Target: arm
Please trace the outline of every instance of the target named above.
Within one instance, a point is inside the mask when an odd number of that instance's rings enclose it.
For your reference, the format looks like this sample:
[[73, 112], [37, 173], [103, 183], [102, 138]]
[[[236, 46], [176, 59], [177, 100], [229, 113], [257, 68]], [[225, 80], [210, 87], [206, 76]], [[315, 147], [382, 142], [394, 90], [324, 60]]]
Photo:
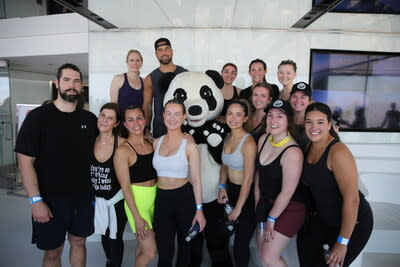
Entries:
[[[121, 146], [116, 150], [113, 161], [116, 175], [119, 183], [123, 192], [124, 198], [130, 210], [135, 221], [136, 231], [136, 236], [142, 240], [146, 239], [146, 230], [148, 230], [148, 225], [146, 221], [141, 217], [137, 209], [134, 196], [132, 192], [131, 187], [129, 168], [129, 153], [125, 147]], [[133, 161], [134, 163], [136, 160], [136, 153]]]
[[[195, 200], [196, 204], [202, 204], [202, 192], [200, 170], [200, 155], [197, 147], [193, 142], [188, 142], [186, 149], [186, 155], [189, 163], [190, 175], [193, 187]], [[195, 216], [193, 220], [193, 225], [196, 221], [199, 223], [201, 232], [203, 230], [206, 224], [206, 221], [202, 210], [196, 210]]]
[[[34, 167], [35, 158], [19, 153], [17, 153], [19, 168], [22, 180], [23, 185], [28, 197], [37, 196], [41, 194], [39, 190], [37, 174]], [[42, 201], [32, 204], [32, 217], [35, 222], [44, 223], [48, 222], [53, 216], [50, 210], [46, 204]]]
[[[301, 175], [303, 163], [303, 156], [301, 150], [297, 147], [293, 147], [288, 149], [283, 155], [280, 163], [282, 167], [282, 186], [281, 191], [278, 195], [271, 210], [268, 215], [272, 217], [278, 218], [287, 206], [298, 185]], [[267, 241], [274, 238], [274, 228], [275, 224], [269, 220], [267, 220]]]
[[240, 191], [238, 199], [234, 208], [229, 215], [229, 219], [233, 221], [237, 219], [241, 213], [243, 207], [247, 199], [253, 182], [254, 176], [254, 169], [256, 154], [256, 148], [257, 150], [256, 144], [252, 136], [248, 136], [245, 141], [242, 147], [241, 151], [243, 155], [244, 161], [243, 180]]
[[224, 187], [219, 187], [217, 199], [218, 201], [218, 203], [223, 204], [228, 200], [228, 198], [225, 186], [226, 186], [227, 178], [227, 166], [223, 164], [222, 163], [220, 170], [220, 176], [219, 183], [220, 185], [224, 185]]
[[152, 83], [150, 75], [147, 75], [145, 79], [144, 78], [144, 83], [143, 102], [143, 109], [145, 113], [146, 121], [147, 119], [146, 125], [149, 126], [150, 126], [152, 118], [152, 110], [153, 92]]
[[[342, 143], [337, 143], [332, 148], [328, 156], [328, 167], [333, 173], [339, 188], [343, 200], [342, 213], [342, 218], [340, 230], [338, 234], [343, 237], [349, 239], [353, 231], [357, 218], [359, 202], [358, 183], [358, 177], [356, 164], [354, 158], [348, 148]], [[335, 243], [330, 254], [328, 261], [328, 263], [340, 264], [342, 267], [347, 249], [347, 246]]]
[[110, 92], [110, 101], [116, 103], [118, 102], [118, 96], [119, 90], [123, 84], [123, 75], [119, 74], [114, 76], [112, 82], [111, 81]]

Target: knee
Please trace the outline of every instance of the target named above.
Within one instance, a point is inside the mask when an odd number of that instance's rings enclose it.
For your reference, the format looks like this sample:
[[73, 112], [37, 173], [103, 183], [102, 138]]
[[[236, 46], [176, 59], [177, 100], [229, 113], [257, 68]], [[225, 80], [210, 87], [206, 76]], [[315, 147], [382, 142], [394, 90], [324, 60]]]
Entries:
[[63, 249], [63, 245], [58, 248], [51, 250], [49, 250], [45, 251], [44, 256], [46, 259], [47, 260], [52, 262], [59, 261], [61, 258], [62, 253]]
[[80, 248], [85, 246], [86, 238], [74, 236], [75, 235], [68, 234], [68, 240], [72, 248]]
[[141, 251], [142, 256], [146, 259], [146, 262], [150, 262], [156, 257], [157, 253], [156, 248], [148, 249], [149, 248], [145, 249], [147, 250]]
[[268, 251], [264, 251], [264, 253], [262, 255], [262, 260], [265, 266], [275, 266], [277, 261], [279, 261], [279, 254], [278, 256]]

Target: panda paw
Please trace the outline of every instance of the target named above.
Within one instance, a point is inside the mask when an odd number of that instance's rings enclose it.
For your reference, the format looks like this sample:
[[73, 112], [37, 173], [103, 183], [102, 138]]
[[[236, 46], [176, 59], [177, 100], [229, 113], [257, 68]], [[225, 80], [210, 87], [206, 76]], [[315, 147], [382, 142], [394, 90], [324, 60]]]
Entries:
[[224, 128], [217, 124], [218, 123], [213, 123], [211, 129], [209, 129], [213, 132], [211, 132], [208, 130], [204, 130], [203, 133], [204, 136], [207, 137], [207, 142], [210, 146], [215, 147], [219, 146], [223, 140], [224, 132], [225, 132]]

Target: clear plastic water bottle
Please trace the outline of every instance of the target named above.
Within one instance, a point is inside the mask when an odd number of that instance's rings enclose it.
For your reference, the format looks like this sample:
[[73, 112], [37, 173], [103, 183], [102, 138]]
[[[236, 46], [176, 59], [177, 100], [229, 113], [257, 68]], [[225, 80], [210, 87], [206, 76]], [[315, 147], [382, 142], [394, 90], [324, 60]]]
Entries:
[[230, 221], [229, 219], [229, 215], [233, 208], [230, 204], [228, 200], [224, 197], [223, 199], [224, 203], [225, 217], [226, 218], [225, 222], [226, 228], [228, 231], [228, 232], [233, 233], [235, 228], [236, 221]]
[[[330, 254], [330, 248], [328, 244], [323, 244], [323, 255], [325, 262], [327, 262]], [[340, 267], [340, 265], [338, 264], [336, 265], [334, 266], [336, 267]]]
[[258, 232], [259, 236], [263, 237], [264, 236], [265, 226], [265, 222], [259, 222], [258, 225]]
[[187, 235], [185, 239], [187, 243], [188, 242], [189, 242], [195, 238], [200, 231], [200, 226], [198, 222], [196, 222], [189, 230]]

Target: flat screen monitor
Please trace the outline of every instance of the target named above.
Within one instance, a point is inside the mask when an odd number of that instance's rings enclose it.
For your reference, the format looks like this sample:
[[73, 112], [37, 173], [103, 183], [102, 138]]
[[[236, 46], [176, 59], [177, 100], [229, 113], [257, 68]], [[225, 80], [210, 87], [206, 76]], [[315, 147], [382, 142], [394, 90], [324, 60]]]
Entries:
[[313, 91], [313, 100], [327, 104], [331, 107], [335, 121], [339, 124], [341, 130], [348, 131], [365, 131], [400, 132], [400, 53], [330, 50], [311, 49], [310, 76], [309, 80]]
[[[400, 0], [344, 0], [329, 12], [359, 13], [368, 13], [389, 14], [400, 14]], [[322, 2], [324, 0], [313, 0], [313, 6]]]

